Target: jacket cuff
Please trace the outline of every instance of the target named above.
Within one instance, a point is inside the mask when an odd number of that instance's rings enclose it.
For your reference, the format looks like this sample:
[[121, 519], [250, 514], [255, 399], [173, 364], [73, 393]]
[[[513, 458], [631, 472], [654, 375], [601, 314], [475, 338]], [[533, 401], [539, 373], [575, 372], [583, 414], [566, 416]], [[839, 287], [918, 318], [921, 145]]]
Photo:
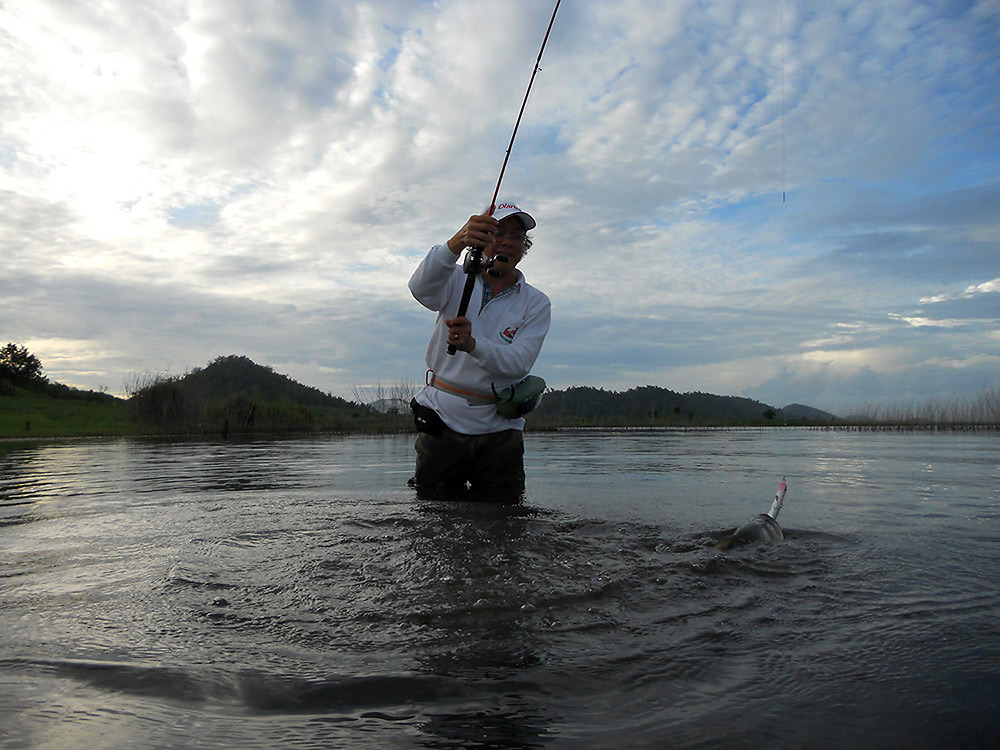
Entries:
[[460, 256], [456, 256], [449, 248], [446, 242], [442, 244], [434, 245], [431, 250], [431, 254], [435, 262], [441, 265], [450, 266], [454, 266]]
[[469, 354], [476, 363], [485, 368], [489, 359], [489, 344], [478, 339], [477, 338], [475, 349]]

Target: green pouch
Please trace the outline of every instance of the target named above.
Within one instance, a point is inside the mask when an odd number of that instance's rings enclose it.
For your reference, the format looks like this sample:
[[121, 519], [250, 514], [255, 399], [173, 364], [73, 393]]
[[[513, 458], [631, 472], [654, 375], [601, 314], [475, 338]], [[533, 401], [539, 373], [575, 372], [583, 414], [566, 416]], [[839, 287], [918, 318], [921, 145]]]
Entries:
[[540, 402], [546, 386], [545, 381], [540, 377], [530, 375], [514, 386], [509, 386], [498, 392], [493, 387], [493, 392], [497, 399], [497, 412], [502, 416], [508, 419], [515, 419], [528, 413], [537, 407]]

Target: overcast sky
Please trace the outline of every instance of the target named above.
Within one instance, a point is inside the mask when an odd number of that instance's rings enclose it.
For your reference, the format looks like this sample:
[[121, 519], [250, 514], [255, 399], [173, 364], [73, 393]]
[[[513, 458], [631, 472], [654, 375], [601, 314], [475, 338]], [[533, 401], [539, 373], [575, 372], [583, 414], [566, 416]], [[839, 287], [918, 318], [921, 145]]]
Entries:
[[[775, 406], [797, 401], [843, 414], [860, 405], [968, 398], [1000, 385], [1000, 2], [931, 0], [566, 0], [559, 9], [500, 192], [536, 216], [535, 246], [520, 268], [552, 301], [553, 326], [534, 371], [555, 388], [589, 384], [619, 391], [643, 385], [757, 398]], [[381, 0], [0, 0], [0, 339], [28, 346], [53, 381], [115, 393], [149, 372], [184, 373], [221, 355], [242, 354], [306, 384], [349, 398], [371, 384], [423, 383], [423, 355], [435, 316], [413, 301], [405, 284], [422, 255], [487, 206], [554, 3], [541, 0]]]

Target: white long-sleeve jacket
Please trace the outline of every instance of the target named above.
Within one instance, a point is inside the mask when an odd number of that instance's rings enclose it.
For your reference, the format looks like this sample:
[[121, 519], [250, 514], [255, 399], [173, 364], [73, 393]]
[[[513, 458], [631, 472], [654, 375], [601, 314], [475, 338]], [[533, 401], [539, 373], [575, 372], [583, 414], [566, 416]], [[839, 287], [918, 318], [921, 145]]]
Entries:
[[[425, 357], [427, 368], [443, 380], [470, 392], [491, 394], [491, 383], [498, 392], [510, 385], [518, 383], [530, 373], [550, 326], [550, 301], [546, 295], [528, 284], [519, 269], [514, 269], [520, 278], [514, 291], [492, 299], [480, 310], [484, 281], [477, 277], [467, 313], [476, 346], [472, 353], [459, 351], [452, 355], [447, 354], [448, 328], [443, 321], [456, 317], [467, 276], [446, 244], [433, 246], [409, 280], [409, 288], [415, 299], [438, 315]], [[510, 429], [523, 429], [524, 419], [506, 419], [497, 413], [495, 404], [472, 402], [463, 397], [432, 387], [425, 387], [416, 397], [418, 402], [436, 410], [451, 429], [464, 434], [484, 434]]]

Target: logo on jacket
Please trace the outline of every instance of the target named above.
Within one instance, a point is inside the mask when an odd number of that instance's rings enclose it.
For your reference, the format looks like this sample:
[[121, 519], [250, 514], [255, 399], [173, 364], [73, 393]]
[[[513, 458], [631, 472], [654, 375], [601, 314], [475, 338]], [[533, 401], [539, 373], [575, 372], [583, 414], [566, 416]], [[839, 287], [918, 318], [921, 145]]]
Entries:
[[501, 334], [501, 338], [508, 343], [512, 343], [513, 340], [516, 334], [519, 329], [518, 327], [507, 327]]

